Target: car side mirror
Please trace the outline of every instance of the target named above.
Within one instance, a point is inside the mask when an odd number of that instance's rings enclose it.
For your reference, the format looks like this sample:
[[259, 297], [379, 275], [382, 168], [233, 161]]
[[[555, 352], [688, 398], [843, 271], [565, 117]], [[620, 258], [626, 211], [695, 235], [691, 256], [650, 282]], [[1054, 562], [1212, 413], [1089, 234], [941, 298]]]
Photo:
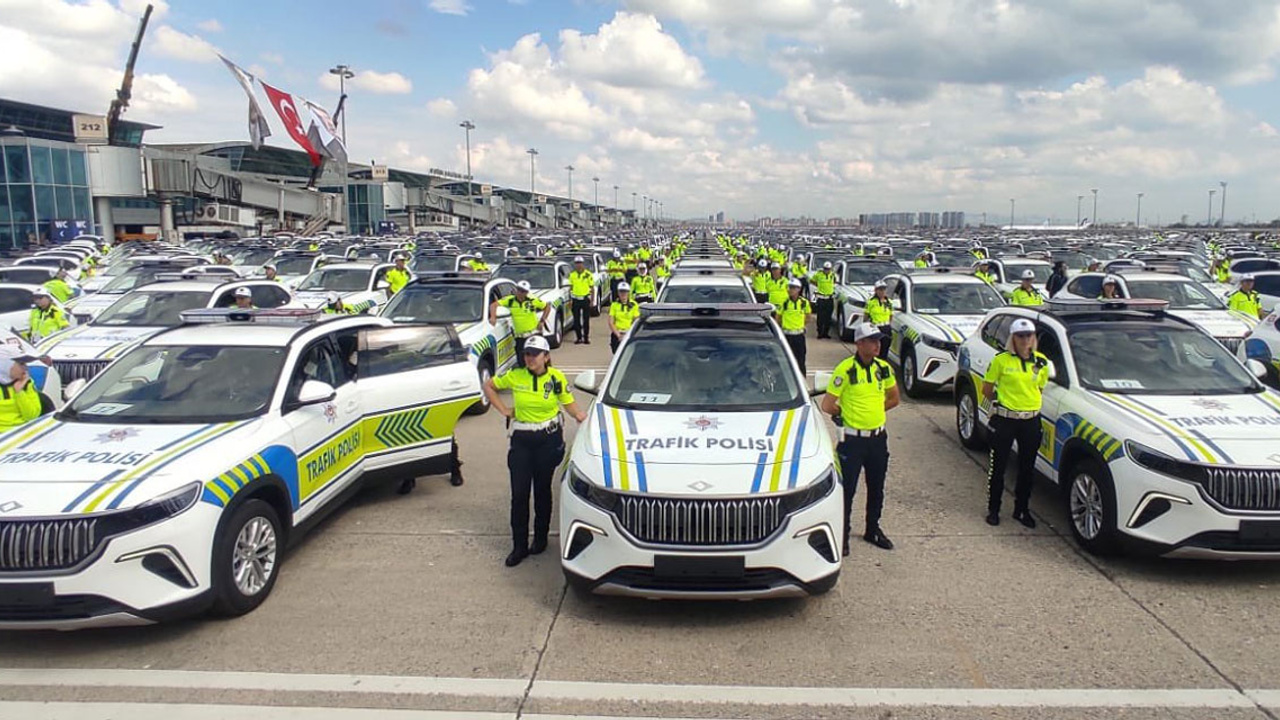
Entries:
[[63, 388], [63, 396], [65, 401], [69, 402], [75, 398], [86, 386], [88, 382], [85, 378], [81, 378], [72, 381]]
[[811, 389], [809, 393], [811, 397], [818, 397], [825, 394], [833, 376], [831, 372], [817, 372], [814, 377]]
[[336, 392], [334, 388], [327, 383], [316, 380], [305, 381], [299, 393], [296, 405], [307, 406], [332, 401], [336, 396]]
[[1251, 373], [1258, 379], [1264, 379], [1267, 375], [1267, 368], [1261, 361], [1254, 359], [1250, 359], [1246, 361], [1246, 366]]
[[598, 386], [600, 379], [596, 370], [589, 370], [578, 374], [574, 380], [574, 387], [590, 395], [595, 396], [598, 394]]

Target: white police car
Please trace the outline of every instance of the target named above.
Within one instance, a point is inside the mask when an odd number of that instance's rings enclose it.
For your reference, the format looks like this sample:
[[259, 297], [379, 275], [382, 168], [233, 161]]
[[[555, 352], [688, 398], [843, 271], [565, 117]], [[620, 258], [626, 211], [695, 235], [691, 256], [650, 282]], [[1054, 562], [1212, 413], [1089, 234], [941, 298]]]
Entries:
[[834, 267], [838, 280], [835, 290], [834, 315], [833, 321], [843, 342], [853, 342], [853, 327], [864, 321], [865, 303], [874, 293], [875, 284], [888, 275], [899, 273], [901, 268], [897, 263], [887, 258], [871, 257], [854, 257], [837, 262]]
[[257, 607], [272, 590], [284, 548], [364, 483], [448, 471], [454, 427], [461, 413], [480, 396], [477, 379], [455, 334], [446, 326], [397, 326], [382, 318], [342, 316], [318, 322], [320, 313], [298, 310], [250, 311], [204, 310], [186, 314], [190, 323], [158, 334], [133, 348], [85, 387], [61, 412], [0, 435], [0, 609], [0, 628], [72, 628], [157, 621], [213, 609], [224, 614], [243, 614]]
[[757, 598], [821, 594], [838, 580], [841, 556], [842, 498], [833, 459], [833, 445], [820, 411], [771, 316], [772, 307], [759, 305], [672, 305], [645, 305], [607, 372], [587, 371], [574, 379], [577, 389], [598, 396], [577, 434], [561, 476], [560, 531], [563, 570], [573, 586], [589, 592], [657, 598]]
[[1263, 387], [1254, 377], [1263, 367], [1252, 362], [1248, 369], [1196, 324], [1167, 312], [1167, 302], [1148, 300], [1107, 301], [1054, 299], [1044, 309], [1011, 307], [994, 310], [961, 349], [956, 392], [957, 428], [962, 444], [975, 449], [984, 446], [987, 409], [978, 402], [981, 379], [994, 356], [1004, 347], [1013, 320], [1026, 317], [1036, 323], [1040, 350], [1054, 363], [1055, 373], [1044, 393], [1041, 417], [1044, 433], [1035, 466], [1060, 487], [1074, 536], [1082, 547], [1100, 555], [1125, 549], [1188, 557], [1280, 558], [1280, 455], [1276, 441], [1280, 426], [1280, 395]]
[[[515, 284], [510, 280], [470, 274], [440, 273], [417, 279], [411, 282], [379, 310], [379, 314], [397, 323], [442, 323], [451, 325], [468, 351], [482, 387], [490, 378], [507, 371], [516, 364], [515, 341], [509, 309], [502, 307], [498, 308], [496, 324], [488, 323], [488, 306], [495, 300], [515, 293]], [[488, 399], [483, 397], [469, 410], [469, 414], [483, 414], [489, 410]]]
[[887, 293], [896, 306], [891, 320], [892, 334], [888, 359], [897, 365], [904, 390], [911, 397], [921, 397], [953, 381], [956, 373], [956, 355], [960, 346], [975, 330], [987, 312], [1005, 304], [998, 292], [986, 283], [970, 275], [952, 273], [946, 268], [886, 277]]
[[1242, 361], [1256, 360], [1268, 368], [1266, 379], [1273, 387], [1280, 387], [1280, 310], [1276, 310], [1258, 323], [1239, 349], [1238, 356]]
[[505, 261], [495, 270], [494, 275], [517, 283], [528, 282], [531, 289], [530, 295], [546, 303], [551, 308], [546, 321], [546, 327], [549, 332], [546, 337], [551, 348], [555, 349], [561, 346], [566, 328], [570, 326], [571, 290], [569, 275], [571, 268], [569, 263], [557, 260], [520, 258]]
[[345, 306], [358, 308], [365, 307], [371, 308], [385, 305], [391, 295], [386, 273], [396, 266], [392, 264], [373, 264], [352, 262], [327, 264], [315, 270], [299, 282], [296, 289], [298, 301], [307, 308], [321, 308], [325, 306], [331, 293], [337, 293]]

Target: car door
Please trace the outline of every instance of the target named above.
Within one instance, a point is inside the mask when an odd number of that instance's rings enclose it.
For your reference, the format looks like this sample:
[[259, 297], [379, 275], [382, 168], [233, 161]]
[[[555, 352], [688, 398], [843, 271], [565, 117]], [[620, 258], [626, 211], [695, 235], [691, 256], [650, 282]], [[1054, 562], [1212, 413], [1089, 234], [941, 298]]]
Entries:
[[[495, 374], [500, 374], [516, 363], [514, 330], [511, 317], [498, 317], [495, 324], [491, 329], [495, 342], [496, 364]], [[486, 286], [486, 323], [487, 321], [487, 308], [495, 301], [515, 293], [515, 285], [506, 281], [492, 282]]]
[[[347, 358], [343, 356], [333, 336], [327, 335], [307, 344], [299, 354], [287, 377], [282, 409], [282, 417], [293, 435], [293, 447], [298, 458], [295, 521], [300, 523], [360, 477], [363, 448], [361, 432], [362, 398]], [[323, 382], [334, 388], [334, 396], [330, 401], [300, 406], [297, 397], [308, 380]], [[354, 346], [354, 329], [351, 341]]]
[[1057, 480], [1057, 472], [1060, 462], [1060, 449], [1067, 438], [1058, 436], [1058, 418], [1067, 411], [1071, 394], [1073, 366], [1067, 354], [1069, 350], [1064, 340], [1055, 329], [1042, 322], [1037, 322], [1038, 350], [1052, 362], [1053, 375], [1042, 394], [1041, 420], [1042, 424], [1042, 439], [1037, 458], [1037, 466], [1047, 477]]
[[282, 307], [290, 303], [292, 299], [292, 295], [281, 283], [269, 282], [250, 286], [252, 293], [252, 301], [254, 306], [261, 309], [276, 308]]
[[454, 429], [463, 412], [481, 398], [477, 372], [452, 327], [440, 325], [398, 325], [394, 327], [363, 328], [357, 331], [358, 342], [356, 376], [364, 413], [362, 431], [366, 468], [371, 471], [418, 466], [419, 474], [427, 474], [426, 466], [450, 453]]

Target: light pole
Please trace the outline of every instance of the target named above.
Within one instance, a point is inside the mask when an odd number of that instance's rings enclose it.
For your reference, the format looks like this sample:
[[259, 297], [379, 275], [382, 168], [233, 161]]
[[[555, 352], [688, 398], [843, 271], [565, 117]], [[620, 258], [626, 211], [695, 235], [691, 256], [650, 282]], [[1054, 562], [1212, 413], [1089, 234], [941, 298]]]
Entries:
[[1225, 228], [1225, 207], [1227, 195], [1227, 182], [1221, 180], [1220, 185], [1222, 192], [1220, 200], [1221, 205], [1220, 226]]
[[536, 187], [535, 180], [535, 158], [539, 153], [535, 148], [531, 148], [526, 151], [530, 158], [530, 177], [531, 197], [535, 192]]
[[1076, 228], [1078, 229], [1081, 225], [1081, 211], [1082, 201], [1085, 197], [1082, 195], [1077, 195], [1077, 215]]
[[567, 165], [565, 168], [568, 174], [568, 198], [571, 204], [573, 200], [572, 176], [575, 168], [571, 165]]
[[1098, 195], [1099, 190], [1096, 188], [1092, 188], [1091, 192], [1093, 196], [1093, 212], [1091, 222], [1091, 224], [1098, 225], [1097, 207]]
[[599, 207], [598, 196], [598, 184], [601, 178], [597, 177], [591, 177], [594, 185], [594, 204], [597, 208]]
[[[354, 73], [346, 64], [339, 64], [329, 70], [330, 74], [338, 76], [340, 84], [340, 95], [339, 104], [342, 141], [345, 150], [347, 146], [346, 117], [347, 115], [345, 85], [346, 80], [354, 77]], [[343, 181], [343, 226], [350, 233], [349, 182], [348, 162], [344, 159], [341, 164], [341, 170]]]
[[1141, 210], [1142, 198], [1144, 197], [1144, 193], [1139, 192], [1141, 193], [1137, 193], [1137, 215], [1135, 224], [1135, 228], [1141, 228]]
[[613, 207], [615, 212], [619, 209], [618, 204], [618, 197], [619, 185], [613, 185], [614, 195], [614, 203]]
[[472, 185], [472, 170], [471, 163], [470, 134], [473, 129], [475, 129], [475, 125], [469, 120], [465, 120], [459, 126], [464, 129], [466, 138], [466, 158], [467, 180], [468, 202], [471, 202], [474, 192]]
[[632, 191], [631, 195], [632, 199], [633, 221], [633, 225], [638, 220], [637, 215], [637, 205], [636, 201], [637, 193]]
[[1011, 207], [1010, 224], [1010, 229], [1012, 229], [1015, 223], [1015, 216], [1016, 200], [1012, 198], [1010, 199]]
[[1206, 223], [1206, 226], [1211, 227], [1213, 226], [1212, 216], [1213, 206], [1213, 198], [1217, 191], [1211, 188], [1208, 192], [1208, 211]]

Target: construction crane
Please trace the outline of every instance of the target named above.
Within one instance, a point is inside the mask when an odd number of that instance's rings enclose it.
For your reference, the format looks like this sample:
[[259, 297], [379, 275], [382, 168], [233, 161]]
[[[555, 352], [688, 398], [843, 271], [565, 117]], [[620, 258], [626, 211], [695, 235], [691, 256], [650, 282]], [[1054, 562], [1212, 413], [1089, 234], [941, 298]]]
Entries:
[[154, 7], [148, 4], [142, 17], [137, 35], [132, 45], [121, 86], [117, 92], [116, 99], [112, 101], [107, 117], [108, 142], [113, 145], [118, 144], [119, 134], [119, 123], [121, 115], [128, 108], [134, 76], [134, 70], [142, 41], [151, 15]]

